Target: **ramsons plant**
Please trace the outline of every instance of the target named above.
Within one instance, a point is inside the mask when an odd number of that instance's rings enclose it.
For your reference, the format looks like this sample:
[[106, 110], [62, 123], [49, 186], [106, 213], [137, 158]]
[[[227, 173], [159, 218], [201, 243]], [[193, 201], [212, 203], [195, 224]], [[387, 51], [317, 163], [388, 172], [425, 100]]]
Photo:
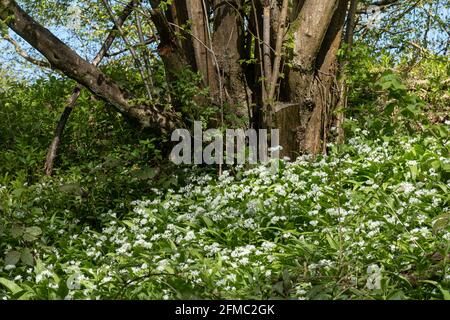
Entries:
[[[258, 166], [248, 170], [238, 170], [233, 176], [227, 170], [220, 178], [210, 175], [193, 175], [190, 183], [177, 190], [154, 190], [145, 199], [132, 202], [133, 210], [120, 219], [113, 210], [103, 215], [104, 224], [101, 230], [86, 226], [74, 229], [63, 222], [61, 213], [49, 217], [46, 212], [33, 213], [36, 226], [34, 230], [24, 229], [15, 241], [2, 242], [3, 262], [0, 272], [0, 295], [5, 299], [17, 298], [48, 299], [96, 299], [115, 298], [138, 299], [216, 298], [369, 299], [448, 299], [450, 284], [450, 246], [449, 209], [450, 169], [448, 132], [450, 123], [441, 126], [448, 133], [445, 138], [425, 134], [385, 136], [381, 139], [368, 139], [369, 132], [357, 129], [347, 145], [339, 147], [330, 146], [330, 155], [314, 160], [304, 156], [292, 163], [284, 163], [278, 175], [273, 175], [270, 167]], [[18, 239], [28, 233], [37, 238], [29, 255], [18, 250], [18, 244], [27, 242]], [[4, 201], [13, 197], [8, 188], [2, 187], [1, 196]]]

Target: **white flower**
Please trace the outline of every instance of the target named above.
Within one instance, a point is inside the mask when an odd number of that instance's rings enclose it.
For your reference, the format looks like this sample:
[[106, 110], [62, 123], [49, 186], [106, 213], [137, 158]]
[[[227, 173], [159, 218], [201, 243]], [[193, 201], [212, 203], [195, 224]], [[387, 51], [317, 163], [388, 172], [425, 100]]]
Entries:
[[276, 189], [275, 187], [274, 191], [281, 196], [286, 196], [286, 194], [287, 194], [285, 189], [283, 188], [285, 187], [278, 185], [280, 186], [276, 186]]
[[354, 172], [354, 170], [350, 168], [348, 168], [344, 170], [343, 173], [348, 176], [352, 175]]
[[381, 275], [377, 274], [375, 274], [368, 277], [366, 285], [367, 289], [372, 290], [380, 290], [381, 288]]
[[184, 239], [186, 241], [190, 241], [195, 239], [196, 237], [194, 232], [192, 231], [188, 231]]
[[312, 220], [311, 222], [310, 220], [310, 225], [315, 226], [317, 226], [319, 222], [316, 220]]
[[410, 183], [404, 182], [403, 183], [402, 182], [397, 190], [397, 191], [402, 192], [408, 195], [409, 194], [415, 190], [415, 186]]
[[377, 265], [374, 264], [369, 266], [368, 265], [367, 272], [369, 275], [376, 273], [380, 273], [381, 272], [381, 268]]
[[410, 166], [417, 166], [418, 162], [415, 160], [409, 160], [408, 162], [407, 160], [407, 165]]
[[381, 281], [382, 277], [381, 268], [377, 265], [373, 264], [375, 265], [371, 265], [367, 268], [367, 272], [369, 276], [366, 285], [367, 289], [372, 290], [377, 290], [381, 289]]
[[268, 251], [271, 250], [277, 246], [274, 243], [270, 242], [263, 242], [261, 246], [262, 246], [263, 249]]
[[283, 149], [283, 148], [280, 144], [279, 146], [268, 148], [268, 151], [272, 153], [275, 152], [284, 150]]

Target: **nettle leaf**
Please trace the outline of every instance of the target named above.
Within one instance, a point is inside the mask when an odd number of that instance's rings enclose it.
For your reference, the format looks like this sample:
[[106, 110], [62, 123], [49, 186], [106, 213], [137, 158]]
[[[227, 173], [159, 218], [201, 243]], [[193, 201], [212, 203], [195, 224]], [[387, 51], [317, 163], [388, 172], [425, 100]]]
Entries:
[[66, 184], [59, 187], [59, 190], [64, 193], [68, 194], [81, 195], [82, 193], [82, 189], [80, 184], [78, 183], [69, 183], [71, 184]]
[[29, 248], [24, 248], [21, 253], [20, 258], [21, 262], [25, 264], [25, 265], [32, 266], [34, 265], [34, 259], [32, 254]]
[[13, 225], [11, 229], [11, 235], [13, 238], [17, 238], [21, 237], [24, 233], [24, 227], [16, 225]]
[[6, 254], [5, 259], [5, 264], [6, 266], [11, 265], [15, 266], [19, 261], [21, 256], [21, 253], [17, 251], [10, 251]]
[[27, 233], [26, 232], [23, 236], [23, 238], [25, 241], [29, 241], [29, 242], [37, 240], [37, 237], [34, 236]]
[[35, 226], [33, 227], [29, 227], [25, 229], [25, 234], [24, 232], [23, 239], [26, 241], [35, 241], [38, 237], [38, 236], [42, 234], [42, 230], [39, 227]]
[[26, 228], [25, 232], [29, 234], [34, 236], [38, 236], [42, 234], [42, 232], [41, 228], [40, 228], [36, 226], [32, 227]]

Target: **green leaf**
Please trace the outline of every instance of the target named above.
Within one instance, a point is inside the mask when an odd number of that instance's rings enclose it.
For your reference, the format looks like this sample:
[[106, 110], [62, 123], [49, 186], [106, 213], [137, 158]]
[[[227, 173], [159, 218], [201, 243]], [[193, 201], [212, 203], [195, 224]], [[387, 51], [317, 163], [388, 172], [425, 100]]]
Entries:
[[329, 244], [332, 249], [337, 250], [339, 247], [337, 243], [329, 233], [328, 235], [327, 233], [326, 238]]
[[157, 175], [158, 171], [157, 169], [150, 167], [146, 167], [148, 168], [143, 168], [132, 173], [133, 177], [134, 177], [140, 180], [148, 180], [152, 179]]
[[449, 135], [449, 130], [446, 128], [442, 126], [438, 126], [438, 130], [441, 137], [443, 138], [447, 138]]
[[34, 265], [34, 259], [32, 254], [29, 248], [24, 248], [21, 253], [20, 259], [25, 265], [32, 266]]
[[22, 236], [24, 232], [24, 228], [22, 226], [14, 225], [11, 229], [11, 236], [14, 238], [18, 238]]
[[14, 294], [18, 293], [18, 292], [22, 291], [21, 287], [14, 283], [14, 282], [4, 278], [0, 278], [0, 284], [2, 284], [4, 286]]
[[14, 266], [19, 262], [21, 255], [18, 251], [10, 251], [6, 254], [5, 259], [5, 265], [14, 265]]
[[135, 225], [132, 221], [128, 220], [123, 220], [122, 222], [127, 226], [130, 228], [133, 228]]
[[68, 295], [69, 289], [68, 289], [66, 281], [60, 279], [57, 292], [58, 296], [62, 299]]
[[431, 165], [433, 169], [438, 170], [439, 170], [439, 169], [441, 165], [441, 164], [440, 160], [436, 160], [432, 162]]
[[392, 104], [387, 105], [384, 112], [385, 112], [385, 114], [389, 116], [394, 112], [395, 108], [395, 104], [394, 103], [390, 103]]
[[417, 106], [418, 105], [408, 105], [407, 108], [411, 113], [417, 115], [420, 111]]
[[213, 222], [209, 217], [203, 216], [202, 217], [203, 221], [204, 221], [208, 228], [209, 228], [213, 227], [214, 223]]
[[412, 180], [414, 180], [415, 181], [417, 177], [419, 171], [416, 165], [412, 165], [414, 166], [410, 166], [411, 176]]
[[442, 163], [442, 170], [445, 172], [450, 173], [450, 163]]
[[437, 287], [441, 292], [443, 296], [444, 300], [450, 300], [450, 292], [442, 287], [438, 282], [430, 280], [422, 280], [418, 282], [433, 284], [431, 285], [433, 285]]
[[25, 232], [28, 234], [36, 237], [42, 234], [42, 232], [41, 228], [40, 228], [36, 226], [32, 227], [26, 228]]
[[64, 193], [76, 195], [82, 195], [83, 193], [83, 191], [80, 184], [78, 183], [72, 183], [70, 184], [66, 184], [59, 187], [59, 190]]
[[37, 237], [27, 233], [26, 232], [23, 236], [23, 238], [25, 241], [29, 241], [29, 242], [37, 240]]
[[444, 288], [441, 287], [443, 286], [439, 286], [439, 288], [441, 291], [443, 295], [445, 301], [446, 300], [450, 300], [450, 293], [449, 291], [444, 289]]

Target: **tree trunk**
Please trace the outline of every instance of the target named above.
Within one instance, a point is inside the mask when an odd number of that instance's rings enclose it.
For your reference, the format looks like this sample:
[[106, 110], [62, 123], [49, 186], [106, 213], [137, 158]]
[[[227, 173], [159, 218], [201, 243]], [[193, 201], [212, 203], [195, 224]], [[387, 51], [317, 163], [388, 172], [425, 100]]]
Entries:
[[315, 106], [306, 131], [306, 137], [304, 143], [304, 148], [309, 152], [313, 154], [317, 154], [321, 152], [326, 152], [326, 145], [330, 128], [333, 122], [333, 112], [338, 103], [339, 95], [337, 76], [339, 68], [337, 53], [340, 48], [348, 1], [341, 0], [331, 22], [316, 61], [316, 70], [317, 70], [313, 84], [313, 100]]
[[170, 12], [166, 14], [160, 9], [160, 0], [149, 0], [152, 6], [151, 17], [158, 33], [160, 42], [158, 47], [158, 51], [165, 67], [167, 81], [170, 83], [177, 80], [184, 68], [190, 63], [195, 71], [194, 63], [190, 56], [185, 54], [185, 52], [191, 52], [188, 50], [194, 47], [190, 46], [188, 49], [186, 46], [188, 42], [180, 42], [175, 33], [181, 30], [174, 30], [176, 25], [183, 22], [187, 18], [187, 14], [181, 5], [176, 7], [176, 4], [180, 2], [176, 0], [174, 5], [171, 5], [174, 10], [171, 16]]
[[[243, 0], [173, 0], [166, 12], [162, 11], [159, 0], [151, 0], [151, 18], [157, 30], [159, 39], [159, 54], [164, 64], [168, 83], [177, 81], [185, 67], [189, 66], [203, 76], [203, 87], [210, 87], [212, 101], [229, 104], [237, 110], [239, 105], [252, 104], [251, 119], [253, 128], [280, 128], [280, 143], [283, 147], [282, 156], [288, 156], [293, 159], [300, 153], [316, 153], [324, 152], [333, 111], [338, 101], [338, 93], [335, 89], [338, 66], [336, 55], [341, 43], [342, 33], [349, 0], [304, 0], [282, 1], [254, 0], [247, 2]], [[114, 106], [125, 115], [138, 121], [142, 126], [169, 130], [179, 123], [178, 118], [153, 106], [132, 105], [130, 94], [94, 66], [83, 59], [48, 31], [34, 21], [11, 0], [0, 0], [0, 13], [3, 20], [11, 13], [16, 19], [8, 20], [9, 26], [45, 56], [52, 66], [78, 82]], [[288, 38], [293, 39], [293, 47], [291, 51], [283, 49], [283, 42]], [[243, 67], [241, 60], [252, 61], [251, 67]], [[198, 100], [206, 105], [208, 101]], [[209, 25], [211, 18], [214, 25]], [[173, 103], [177, 106], [175, 96]]]
[[300, 153], [307, 153], [316, 154], [322, 151], [329, 120], [330, 111], [335, 102], [333, 87], [335, 74], [337, 49], [339, 48], [348, 0], [307, 0], [297, 5], [298, 15], [293, 15], [295, 19], [292, 24], [290, 30], [294, 38], [294, 55], [292, 59], [292, 67], [287, 70], [287, 78], [280, 93], [282, 101], [289, 103], [288, 107], [281, 109], [276, 115], [276, 123], [280, 131], [280, 143], [283, 147], [282, 155], [294, 158]]
[[209, 14], [207, 10], [205, 2], [202, 0], [185, 0], [188, 11], [188, 15], [191, 23], [191, 40], [193, 44], [196, 68], [203, 76], [203, 82], [205, 87], [209, 87], [211, 93], [214, 97], [217, 93], [218, 88], [216, 80], [216, 72], [214, 68], [214, 60], [212, 46], [211, 42], [212, 42], [209, 26], [208, 18]]

